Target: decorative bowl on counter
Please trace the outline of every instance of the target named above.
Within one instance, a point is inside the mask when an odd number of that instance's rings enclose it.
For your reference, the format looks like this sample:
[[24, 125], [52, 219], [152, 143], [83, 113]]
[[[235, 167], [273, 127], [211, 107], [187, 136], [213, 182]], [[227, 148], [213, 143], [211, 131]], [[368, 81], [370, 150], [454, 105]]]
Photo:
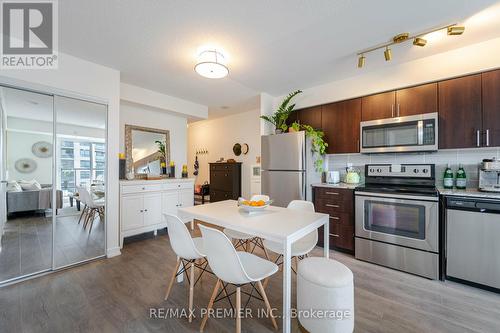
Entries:
[[272, 202], [272, 200], [267, 201], [261, 200], [255, 201], [247, 200], [243, 198], [239, 198], [238, 201], [238, 206], [245, 211], [249, 213], [261, 211], [268, 207]]

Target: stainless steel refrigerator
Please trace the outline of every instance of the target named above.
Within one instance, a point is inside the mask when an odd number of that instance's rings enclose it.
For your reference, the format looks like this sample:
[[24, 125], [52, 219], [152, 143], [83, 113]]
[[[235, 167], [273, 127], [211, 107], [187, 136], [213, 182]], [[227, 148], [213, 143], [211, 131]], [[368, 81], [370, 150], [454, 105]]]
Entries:
[[262, 170], [261, 174], [262, 194], [269, 195], [273, 201], [273, 205], [277, 206], [286, 207], [291, 200], [306, 200], [307, 177], [306, 144], [305, 132], [300, 132], [261, 136], [261, 164]]

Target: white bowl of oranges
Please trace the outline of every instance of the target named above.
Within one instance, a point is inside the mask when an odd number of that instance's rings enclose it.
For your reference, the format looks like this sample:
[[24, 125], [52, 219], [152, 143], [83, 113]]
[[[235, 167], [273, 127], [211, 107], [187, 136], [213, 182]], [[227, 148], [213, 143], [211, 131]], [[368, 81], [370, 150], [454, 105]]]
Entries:
[[268, 207], [272, 202], [272, 200], [267, 201], [261, 200], [256, 201], [254, 200], [247, 200], [243, 198], [239, 198], [238, 201], [238, 206], [244, 210], [245, 211], [250, 213], [252, 212], [256, 212], [261, 211]]

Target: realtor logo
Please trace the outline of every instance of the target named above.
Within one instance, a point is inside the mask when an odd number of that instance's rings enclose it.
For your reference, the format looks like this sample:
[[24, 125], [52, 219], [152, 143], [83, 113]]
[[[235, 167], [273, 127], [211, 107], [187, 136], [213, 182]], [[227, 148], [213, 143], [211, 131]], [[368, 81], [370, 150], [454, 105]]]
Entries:
[[1, 16], [2, 20], [1, 27], [1, 57], [0, 68], [5, 69], [50, 69], [57, 68], [57, 46], [58, 42], [57, 27], [57, 2], [53, 0], [25, 1], [15, 1], [1, 0]]

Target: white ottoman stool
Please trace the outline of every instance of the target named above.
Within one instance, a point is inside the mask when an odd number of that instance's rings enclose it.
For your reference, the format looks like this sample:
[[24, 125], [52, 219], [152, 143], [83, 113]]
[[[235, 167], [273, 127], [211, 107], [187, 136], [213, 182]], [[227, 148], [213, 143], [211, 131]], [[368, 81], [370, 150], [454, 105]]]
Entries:
[[354, 326], [354, 296], [353, 275], [350, 269], [341, 263], [337, 261], [320, 257], [312, 257], [300, 261], [298, 266], [297, 275], [297, 313], [299, 321], [303, 328], [312, 333], [349, 333], [353, 332]]

